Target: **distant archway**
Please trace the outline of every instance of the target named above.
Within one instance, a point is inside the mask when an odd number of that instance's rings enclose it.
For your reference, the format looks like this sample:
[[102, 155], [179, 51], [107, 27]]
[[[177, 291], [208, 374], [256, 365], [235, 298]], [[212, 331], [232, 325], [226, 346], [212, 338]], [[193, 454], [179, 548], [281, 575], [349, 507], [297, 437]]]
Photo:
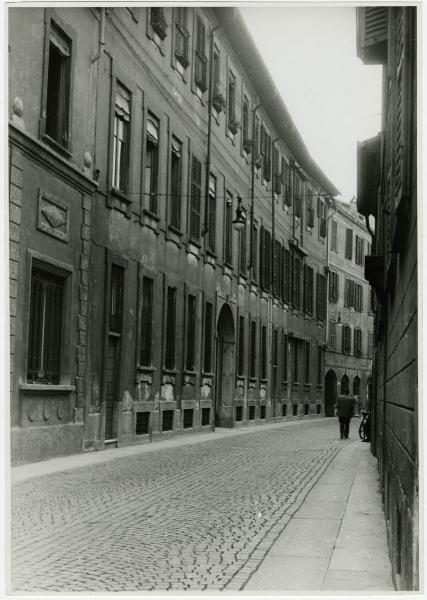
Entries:
[[341, 388], [340, 393], [344, 395], [349, 395], [350, 391], [349, 386], [349, 379], [347, 375], [343, 375], [343, 376], [341, 379]]
[[334, 416], [334, 408], [336, 403], [337, 395], [337, 378], [335, 373], [333, 370], [329, 370], [325, 377], [325, 416], [330, 417]]
[[232, 427], [234, 423], [233, 406], [235, 372], [235, 330], [233, 314], [229, 304], [225, 303], [222, 307], [218, 318], [217, 327], [217, 348], [216, 381], [215, 422], [216, 426]]

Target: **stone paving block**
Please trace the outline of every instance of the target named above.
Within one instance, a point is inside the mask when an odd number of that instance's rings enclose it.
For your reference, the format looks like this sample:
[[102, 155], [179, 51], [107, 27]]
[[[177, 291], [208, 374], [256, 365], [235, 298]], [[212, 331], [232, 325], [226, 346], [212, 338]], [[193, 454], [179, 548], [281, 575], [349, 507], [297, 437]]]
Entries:
[[351, 547], [349, 548], [335, 548], [331, 558], [330, 569], [334, 571], [361, 571], [381, 573], [388, 573], [390, 569], [390, 561], [386, 552], [382, 549], [366, 547], [360, 548]]
[[314, 519], [295, 517], [289, 524], [285, 530], [283, 535], [276, 541], [269, 552], [269, 556], [282, 556], [319, 557], [330, 556], [334, 546], [340, 524], [340, 520]]

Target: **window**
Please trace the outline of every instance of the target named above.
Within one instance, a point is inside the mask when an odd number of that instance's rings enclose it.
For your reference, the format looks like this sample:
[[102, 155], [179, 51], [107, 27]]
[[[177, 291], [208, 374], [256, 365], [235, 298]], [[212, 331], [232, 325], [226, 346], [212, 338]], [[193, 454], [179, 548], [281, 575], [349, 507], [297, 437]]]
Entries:
[[277, 381], [278, 359], [278, 330], [274, 328], [273, 335], [273, 358], [272, 362], [273, 370], [273, 391], [275, 391], [277, 387]]
[[306, 340], [305, 345], [305, 361], [304, 376], [304, 380], [305, 384], [310, 383], [310, 342]]
[[343, 325], [342, 328], [342, 353], [349, 354], [351, 353], [351, 327], [348, 325]]
[[239, 269], [241, 274], [246, 275], [247, 270], [246, 257], [246, 244], [247, 232], [246, 221], [244, 227], [239, 232]]
[[220, 53], [218, 48], [214, 45], [213, 54], [213, 91], [214, 95], [218, 95], [220, 92]]
[[182, 144], [174, 137], [172, 138], [171, 153], [171, 182], [170, 205], [170, 224], [174, 227], [179, 230], [181, 226], [181, 204], [182, 170]]
[[209, 374], [212, 370], [212, 328], [213, 306], [211, 302], [206, 302], [205, 307], [205, 315], [204, 338], [204, 372]]
[[245, 323], [244, 316], [239, 315], [239, 319], [238, 340], [238, 349], [237, 372], [237, 376], [244, 376], [244, 351], [245, 347], [244, 342], [244, 321]]
[[231, 194], [228, 191], [226, 196], [225, 213], [225, 241], [224, 256], [224, 260], [228, 265], [232, 265], [232, 241], [233, 228], [232, 224], [233, 216], [233, 199]]
[[292, 291], [292, 304], [294, 308], [299, 309], [301, 308], [301, 261], [299, 257], [294, 254], [291, 257], [291, 269]]
[[329, 273], [329, 301], [333, 303], [337, 303], [338, 302], [339, 294], [339, 277], [337, 272], [331, 271]]
[[256, 377], [256, 321], [251, 321], [250, 337], [249, 352], [249, 358], [250, 368], [249, 375], [252, 379]]
[[258, 224], [254, 219], [253, 226], [253, 231], [252, 236], [253, 234], [252, 247], [252, 279], [255, 283], [258, 279]]
[[282, 244], [278, 240], [274, 240], [274, 249], [273, 272], [273, 292], [276, 297], [280, 298], [282, 294], [282, 289], [283, 285], [282, 280], [283, 275], [282, 260], [283, 255], [282, 248]]
[[335, 252], [338, 252], [338, 240], [337, 242], [338, 237], [337, 236], [338, 224], [336, 220], [332, 220], [331, 225], [332, 230], [331, 239], [331, 250]]
[[355, 301], [355, 282], [352, 280], [346, 278], [345, 280], [344, 291], [344, 306], [348, 308], [353, 307], [354, 307]]
[[326, 236], [326, 204], [322, 201], [320, 197], [318, 195], [317, 201], [317, 205], [319, 224], [319, 237], [325, 238]]
[[282, 378], [283, 382], [287, 382], [288, 378], [288, 336], [285, 334], [283, 334], [282, 343]]
[[228, 123], [227, 123], [229, 131], [234, 135], [237, 131], [236, 126], [236, 116], [235, 112], [236, 92], [236, 81], [235, 77], [231, 71], [229, 71], [228, 76], [228, 93], [227, 97], [228, 107]]
[[263, 124], [261, 127], [261, 148], [260, 150], [263, 157], [263, 176], [264, 182], [269, 183], [271, 176], [271, 138]]
[[189, 294], [187, 296], [187, 311], [186, 334], [186, 371], [195, 371], [195, 351], [196, 329], [196, 296]]
[[316, 314], [317, 318], [321, 320], [325, 320], [326, 316], [326, 279], [324, 275], [317, 273], [316, 278]]
[[109, 331], [115, 333], [120, 334], [122, 330], [123, 308], [124, 282], [124, 268], [112, 263], [111, 268], [111, 284], [110, 307]]
[[250, 137], [249, 132], [249, 103], [248, 98], [244, 95], [242, 110], [242, 142], [244, 151], [248, 154], [249, 147], [247, 143]]
[[368, 353], [367, 353], [369, 358], [372, 358], [373, 354], [373, 332], [369, 331], [371, 332], [368, 332]]
[[323, 367], [322, 369], [323, 363], [322, 357], [323, 353], [322, 348], [319, 344], [317, 347], [318, 352], [317, 355], [317, 385], [321, 385], [322, 383]]
[[334, 321], [330, 321], [329, 326], [329, 340], [328, 342], [329, 346], [332, 350], [336, 350], [336, 324]]
[[358, 396], [360, 395], [360, 386], [361, 382], [359, 377], [357, 376], [356, 376], [353, 381], [353, 395]]
[[309, 187], [307, 190], [306, 215], [307, 227], [312, 228], [314, 227], [314, 218], [313, 197], [313, 193], [312, 191]]
[[349, 379], [347, 375], [343, 375], [342, 379], [341, 380], [341, 394], [348, 395], [349, 393]]
[[283, 253], [284, 251], [283, 262], [283, 299], [284, 303], [289, 304], [291, 299], [291, 255], [288, 249], [284, 248]]
[[358, 236], [356, 234], [355, 241], [355, 261], [357, 265], [363, 265], [364, 261], [364, 240]]
[[216, 178], [211, 174], [209, 178], [209, 191], [208, 196], [207, 219], [207, 225], [208, 235], [207, 239], [208, 243], [208, 248], [213, 252], [215, 252], [216, 246]]
[[150, 114], [147, 119], [146, 142], [145, 173], [145, 194], [148, 199], [149, 211], [154, 214], [157, 214], [157, 198], [158, 176], [159, 154], [159, 123], [157, 119]]
[[291, 206], [292, 200], [290, 186], [290, 181], [291, 171], [284, 155], [282, 158], [282, 171], [283, 193], [283, 204], [287, 206]]
[[184, 409], [183, 412], [183, 429], [190, 428], [194, 427], [193, 426], [193, 413], [194, 413], [193, 409]]
[[202, 426], [206, 426], [210, 424], [210, 409], [208, 406], [207, 408], [203, 408], [201, 409], [202, 415], [201, 424]]
[[190, 214], [190, 238], [194, 241], [199, 242], [200, 238], [201, 205], [201, 186], [202, 166], [200, 161], [193, 155], [192, 159], [191, 182]]
[[150, 9], [150, 24], [152, 29], [157, 36], [162, 40], [166, 39], [167, 31], [167, 23], [164, 16], [163, 7], [154, 7]]
[[189, 33], [187, 27], [187, 18], [188, 8], [184, 7], [177, 7], [174, 9], [175, 15], [175, 48], [174, 52], [176, 60], [180, 63], [184, 70], [189, 64], [189, 55], [188, 51], [189, 41]]
[[150, 366], [152, 363], [152, 333], [153, 311], [153, 280], [147, 277], [143, 277], [142, 305], [141, 330], [141, 342], [140, 363], [144, 366]]
[[354, 307], [356, 311], [361, 312], [363, 311], [363, 289], [362, 285], [358, 284], [354, 284], [354, 296], [355, 294], [354, 303]]
[[261, 165], [261, 159], [260, 161], [261, 153], [260, 127], [259, 119], [258, 115], [255, 115], [254, 138], [255, 166], [258, 170]]
[[205, 52], [205, 42], [206, 36], [205, 25], [199, 15], [196, 18], [196, 44], [194, 70], [194, 81], [196, 86], [203, 94], [207, 89], [207, 58]]
[[301, 217], [302, 215], [302, 210], [301, 187], [301, 181], [298, 175], [295, 172], [294, 181], [294, 213], [296, 217]]
[[266, 326], [263, 325], [261, 328], [261, 379], [266, 380], [267, 378], [267, 333]]
[[280, 153], [278, 148], [274, 147], [273, 150], [273, 156], [274, 178], [274, 193], [280, 196], [282, 189], [282, 183], [281, 168]]
[[354, 355], [358, 357], [362, 357], [362, 333], [361, 329], [357, 328], [355, 328], [354, 333]]
[[294, 340], [293, 347], [293, 383], [297, 383], [299, 381], [298, 356], [298, 344], [297, 340]]
[[304, 312], [308, 314], [313, 314], [313, 268], [308, 266], [309, 265], [304, 265]]
[[261, 287], [265, 290], [269, 290], [271, 282], [271, 236], [270, 232], [266, 230], [263, 226], [261, 226], [260, 235], [260, 283]]
[[345, 258], [352, 260], [353, 250], [353, 230], [347, 227], [346, 232], [346, 237], [345, 254]]
[[50, 26], [49, 39], [47, 85], [45, 127], [45, 133], [53, 140], [65, 148], [67, 148], [69, 143], [70, 101], [71, 66], [71, 41], [59, 27], [52, 20]]
[[131, 93], [118, 83], [116, 92], [115, 105], [113, 148], [112, 175], [112, 188], [118, 191], [126, 192], [128, 184], [129, 152], [130, 128], [130, 109]]
[[150, 416], [150, 412], [136, 412], [135, 433], [137, 435], [148, 434], [149, 432]]
[[176, 288], [172, 287], [167, 287], [167, 294], [166, 317], [166, 340], [165, 363], [165, 369], [174, 369], [175, 365], [175, 346], [176, 324]]
[[42, 269], [33, 266], [31, 274], [31, 288], [28, 349], [27, 376], [27, 381], [50, 384], [58, 384], [60, 376], [60, 366], [61, 344], [63, 321], [63, 311], [64, 279]]

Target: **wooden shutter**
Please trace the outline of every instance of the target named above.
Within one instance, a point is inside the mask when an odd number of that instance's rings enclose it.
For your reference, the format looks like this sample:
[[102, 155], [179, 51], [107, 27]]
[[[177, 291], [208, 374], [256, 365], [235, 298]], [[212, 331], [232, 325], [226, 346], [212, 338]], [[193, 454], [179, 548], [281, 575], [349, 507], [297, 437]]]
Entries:
[[352, 259], [353, 241], [353, 231], [351, 228], [347, 228], [346, 231], [346, 241], [345, 254], [345, 258]]
[[388, 8], [375, 6], [371, 7], [357, 8], [357, 54], [363, 60], [365, 64], [384, 64], [387, 56], [388, 18]]
[[193, 155], [192, 162], [191, 185], [191, 196], [190, 219], [190, 236], [194, 241], [199, 241], [200, 237], [201, 207], [201, 186], [202, 166], [200, 161]]

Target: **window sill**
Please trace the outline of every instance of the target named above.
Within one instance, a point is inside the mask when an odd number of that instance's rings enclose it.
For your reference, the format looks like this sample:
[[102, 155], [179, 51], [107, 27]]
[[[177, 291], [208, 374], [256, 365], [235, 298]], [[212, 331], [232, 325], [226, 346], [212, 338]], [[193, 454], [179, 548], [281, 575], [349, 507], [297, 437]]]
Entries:
[[69, 159], [71, 159], [73, 155], [72, 154], [68, 149], [52, 138], [47, 134], [43, 134], [42, 139], [45, 143], [62, 155]]
[[181, 237], [182, 239], [183, 234], [173, 226], [169, 225], [167, 228], [166, 235], [166, 239], [171, 242], [173, 243], [180, 248], [182, 244]]
[[130, 204], [131, 202], [130, 198], [128, 197], [126, 193], [113, 187], [111, 189], [111, 194], [121, 201], [122, 202], [126, 202], [124, 203]]
[[137, 364], [137, 370], [140, 371], [151, 372], [151, 373], [155, 371], [156, 369], [154, 366], [150, 365], [151, 366], [146, 366], [139, 364]]
[[23, 383], [18, 385], [18, 389], [25, 391], [39, 391], [43, 392], [47, 391], [62, 392], [71, 392], [75, 391], [75, 386], [70, 385], [56, 384], [27, 383]]

